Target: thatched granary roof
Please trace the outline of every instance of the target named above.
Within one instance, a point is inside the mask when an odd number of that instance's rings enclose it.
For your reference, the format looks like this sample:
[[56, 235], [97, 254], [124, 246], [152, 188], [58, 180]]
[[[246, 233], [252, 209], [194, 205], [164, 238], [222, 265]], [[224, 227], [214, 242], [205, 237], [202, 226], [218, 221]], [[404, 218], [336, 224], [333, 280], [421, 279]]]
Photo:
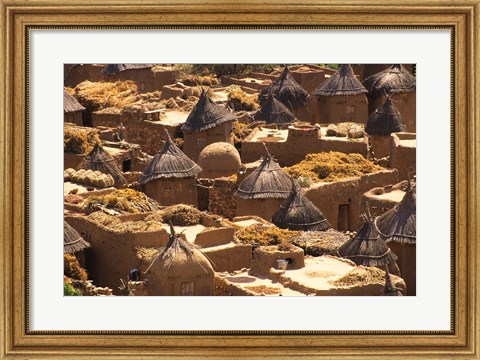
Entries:
[[85, 249], [91, 247], [90, 243], [84, 240], [80, 234], [64, 220], [64, 253], [72, 255]]
[[108, 64], [101, 71], [103, 74], [112, 75], [128, 70], [135, 70], [139, 69], [152, 68], [154, 64]]
[[167, 130], [165, 130], [166, 135], [166, 139], [164, 144], [160, 151], [147, 163], [143, 172], [139, 179], [140, 184], [144, 184], [157, 179], [182, 178], [194, 177], [203, 170], [193, 161], [184, 154], [175, 144], [171, 138]]
[[381, 236], [385, 239], [387, 243], [391, 241], [402, 244], [416, 244], [416, 196], [413, 185], [409, 182], [406, 192], [402, 200], [394, 207], [375, 219], [375, 225]]
[[385, 242], [380, 236], [375, 226], [371, 217], [364, 216], [364, 223], [354, 238], [348, 241], [340, 247], [339, 252], [340, 256], [351, 260], [358, 265], [369, 266], [382, 266], [387, 265], [396, 261], [397, 257], [390, 249]]
[[69, 94], [68, 92], [64, 90], [64, 113], [74, 112], [78, 111], [82, 111], [86, 108], [80, 104], [74, 96]]
[[357, 78], [354, 73], [352, 67], [348, 64], [342, 64], [337, 72], [327, 79], [322, 83], [314, 90], [312, 94], [320, 96], [350, 95], [364, 94], [368, 92], [362, 84]]
[[272, 217], [272, 221], [277, 227], [284, 228], [291, 230], [316, 231], [321, 231], [328, 230], [331, 226], [323, 214], [306, 196], [301, 188], [297, 184], [293, 184], [290, 195], [275, 213]]
[[223, 123], [237, 120], [236, 115], [224, 107], [214, 102], [208, 95], [207, 91], [204, 88], [197, 103], [190, 113], [186, 121], [181, 128], [182, 131], [197, 132], [206, 130], [217, 126]]
[[290, 193], [293, 178], [285, 172], [267, 151], [267, 153], [259, 167], [256, 169], [241, 182], [235, 194], [238, 197], [244, 199], [250, 199], [287, 198]]
[[392, 100], [388, 97], [386, 101], [369, 116], [365, 129], [366, 133], [372, 135], [389, 136], [391, 133], [407, 131], [406, 130], [403, 119], [400, 113], [394, 105]]
[[113, 157], [103, 148], [101, 144], [97, 143], [90, 152], [85, 158], [82, 164], [83, 168], [101, 172], [112, 176], [115, 182], [114, 186], [118, 188], [126, 185], [127, 182]]
[[[167, 243], [154, 258], [145, 272], [157, 277], [161, 280], [167, 276], [172, 279], [177, 277], [181, 282], [181, 279], [190, 279], [194, 278], [199, 274], [205, 274], [214, 276], [214, 271], [210, 262], [202, 252], [179, 235], [175, 233], [173, 226], [170, 222], [170, 235]], [[149, 276], [149, 281], [154, 281], [151, 276]]]
[[285, 124], [290, 123], [296, 120], [295, 116], [283, 103], [276, 99], [272, 92], [270, 91], [265, 102], [264, 102], [262, 106], [254, 115], [254, 120], [262, 120], [269, 124]]
[[267, 100], [269, 92], [272, 92], [277, 99], [289, 108], [298, 108], [304, 106], [307, 102], [310, 96], [308, 92], [294, 79], [287, 66], [286, 65], [283, 71], [278, 78], [277, 78], [269, 85], [261, 90], [259, 94], [259, 101], [261, 106]]
[[378, 73], [371, 76], [364, 80], [363, 84], [369, 93], [369, 96], [375, 98], [383, 94], [406, 93], [416, 91], [416, 80], [414, 76], [400, 64], [395, 64]]

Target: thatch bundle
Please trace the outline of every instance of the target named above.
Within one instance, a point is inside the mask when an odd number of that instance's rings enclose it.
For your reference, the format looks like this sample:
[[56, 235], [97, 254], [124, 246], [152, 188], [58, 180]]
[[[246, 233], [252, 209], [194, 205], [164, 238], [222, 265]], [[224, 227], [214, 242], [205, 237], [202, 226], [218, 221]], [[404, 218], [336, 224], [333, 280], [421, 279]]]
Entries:
[[310, 96], [308, 92], [294, 79], [287, 66], [286, 65], [283, 71], [278, 78], [277, 78], [268, 86], [262, 89], [259, 94], [259, 101], [262, 106], [267, 99], [270, 92], [274, 94], [276, 98], [289, 108], [295, 109], [304, 106], [307, 102]]
[[358, 265], [369, 266], [374, 266], [378, 267], [387, 265], [396, 261], [397, 257], [386, 244], [379, 234], [373, 222], [373, 219], [364, 215], [364, 223], [354, 238], [353, 238], [340, 247], [339, 252], [340, 256], [351, 260]]
[[99, 188], [104, 188], [114, 186], [114, 180], [111, 175], [102, 173], [98, 171], [89, 170], [81, 169], [77, 171], [71, 168], [64, 170], [64, 181], [70, 181], [75, 183], [82, 184], [89, 186], [93, 186]]
[[261, 108], [254, 115], [254, 120], [262, 120], [269, 124], [285, 124], [290, 123], [296, 120], [295, 115], [281, 102], [275, 98], [271, 91], [270, 91], [266, 99]]
[[107, 64], [101, 71], [103, 74], [112, 75], [128, 70], [135, 70], [148, 68], [152, 68], [154, 64]]
[[416, 90], [416, 80], [414, 76], [400, 64], [395, 64], [378, 73], [371, 76], [364, 80], [363, 84], [369, 93], [369, 96], [375, 98], [383, 94], [390, 95], [396, 93], [408, 93]]
[[289, 196], [292, 182], [292, 177], [286, 173], [272, 157], [267, 149], [267, 153], [259, 167], [256, 169], [242, 181], [235, 193], [236, 196], [243, 199], [287, 198]]
[[348, 95], [353, 95], [364, 94], [368, 92], [362, 84], [357, 78], [354, 73], [352, 67], [348, 64], [342, 64], [337, 72], [327, 79], [316, 88], [313, 92], [314, 95], [323, 96]]
[[85, 106], [91, 110], [94, 111], [107, 108], [114, 108], [123, 109], [128, 104], [134, 103], [141, 99], [136, 84], [132, 81], [129, 80], [124, 82], [119, 81], [113, 82], [95, 82], [85, 81], [79, 84], [75, 88], [76, 98]]
[[80, 234], [64, 220], [64, 254], [74, 254], [83, 250], [91, 247], [90, 243], [84, 240]]
[[304, 160], [297, 164], [290, 167], [285, 168], [286, 172], [296, 179], [300, 177], [309, 178], [315, 183], [337, 181], [343, 179], [377, 172], [384, 169], [359, 154], [346, 154], [338, 152], [325, 152], [316, 154], [308, 154]]
[[291, 192], [289, 196], [272, 217], [272, 222], [279, 227], [291, 230], [316, 231], [323, 231], [331, 228], [331, 226], [320, 210], [305, 196], [304, 191], [295, 184], [293, 184]]
[[168, 243], [159, 252], [153, 259], [145, 273], [152, 272], [161, 279], [167, 276], [170, 278], [193, 278], [200, 273], [205, 273], [213, 275], [213, 269], [209, 261], [201, 251], [180, 236], [176, 234], [173, 226], [170, 222], [170, 234]]
[[343, 276], [331, 282], [332, 285], [337, 286], [343, 287], [360, 286], [371, 284], [382, 284], [384, 277], [383, 271], [377, 268], [373, 267], [356, 267], [351, 270]]
[[402, 244], [416, 244], [416, 196], [413, 185], [409, 182], [406, 192], [400, 203], [393, 208], [389, 210], [379, 217], [375, 219], [375, 225], [378, 231], [388, 244], [390, 241]]
[[112, 156], [104, 149], [100, 143], [97, 143], [86, 157], [82, 164], [82, 168], [91, 170], [95, 171], [99, 171], [105, 174], [111, 175], [114, 180], [114, 186], [118, 188], [125, 186], [127, 182], [116, 162]]
[[70, 94], [66, 91], [64, 89], [64, 112], [67, 113], [72, 112], [81, 111], [85, 110], [85, 107], [80, 104], [75, 97]]
[[276, 227], [272, 226], [265, 226], [262, 224], [254, 224], [237, 230], [235, 234], [237, 239], [242, 243], [246, 244], [267, 246], [268, 245], [276, 245], [287, 242], [301, 233], [298, 231], [293, 231], [285, 229], [280, 229]]
[[259, 106], [258, 101], [258, 95], [250, 95], [244, 91], [237, 85], [232, 85], [227, 89], [228, 93], [227, 105], [235, 111], [251, 111], [258, 110]]
[[199, 210], [192, 206], [187, 205], [183, 204], [178, 204], [169, 206], [157, 212], [151, 214], [146, 217], [145, 220], [150, 221], [155, 221], [165, 223], [171, 223], [176, 226], [189, 226], [196, 225], [200, 224], [204, 216], [204, 214]]
[[186, 121], [181, 128], [182, 131], [197, 132], [206, 130], [217, 126], [223, 123], [236, 120], [236, 116], [224, 107], [214, 102], [208, 95], [206, 90], [202, 88], [202, 92], [197, 103], [189, 115]]
[[98, 135], [98, 130], [90, 128], [85, 128], [65, 125], [64, 130], [64, 153], [84, 154], [90, 151], [94, 146], [100, 142], [100, 139]]
[[369, 135], [389, 136], [391, 133], [407, 131], [406, 130], [403, 119], [400, 113], [396, 108], [393, 103], [393, 102], [389, 96], [386, 101], [369, 116], [365, 130]]
[[147, 163], [143, 172], [139, 179], [140, 184], [144, 184], [152, 181], [158, 179], [183, 178], [194, 177], [203, 170], [193, 161], [184, 154], [175, 144], [172, 140], [167, 130], [165, 130], [166, 138], [164, 145], [158, 153]]

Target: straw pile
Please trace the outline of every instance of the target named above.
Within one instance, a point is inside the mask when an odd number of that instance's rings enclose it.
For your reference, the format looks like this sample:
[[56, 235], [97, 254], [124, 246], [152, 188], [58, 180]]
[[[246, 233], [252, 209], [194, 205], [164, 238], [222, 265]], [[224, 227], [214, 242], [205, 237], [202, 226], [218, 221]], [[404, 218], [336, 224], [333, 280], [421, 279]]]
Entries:
[[157, 231], [162, 228], [162, 224], [156, 221], [139, 220], [135, 221], [122, 221], [116, 216], [109, 215], [99, 211], [93, 213], [88, 216], [88, 218], [108, 228], [118, 231], [145, 232], [153, 231]]
[[246, 244], [259, 245], [265, 246], [268, 245], [277, 245], [286, 242], [290, 239], [299, 234], [299, 231], [292, 231], [288, 230], [280, 229], [276, 227], [267, 227], [260, 224], [254, 224], [241, 229], [236, 232], [236, 236], [239, 241]]
[[95, 144], [100, 143], [98, 132], [96, 129], [74, 127], [66, 125], [64, 129], [64, 153], [86, 154], [93, 148]]
[[196, 86], [200, 85], [203, 86], [208, 86], [217, 85], [220, 83], [219, 81], [216, 77], [208, 75], [205, 76], [189, 74], [180, 78], [179, 81], [185, 85], [190, 86]]
[[86, 271], [81, 267], [77, 259], [74, 255], [66, 254], [64, 254], [64, 275], [70, 278], [85, 281], [88, 279], [88, 275]]
[[116, 190], [109, 194], [101, 196], [91, 196], [85, 199], [83, 204], [85, 208], [92, 211], [101, 210], [102, 208], [113, 209], [121, 213], [134, 213], [155, 211], [160, 209], [160, 205], [155, 201], [147, 197], [144, 193], [136, 191], [132, 189], [124, 189], [120, 190]]
[[77, 171], [71, 168], [64, 170], [64, 181], [70, 181], [75, 183], [82, 184], [89, 186], [93, 186], [99, 188], [103, 188], [110, 187], [114, 185], [114, 180], [112, 176], [103, 173], [99, 171], [96, 171], [81, 169]]
[[368, 174], [384, 170], [381, 166], [376, 165], [359, 154], [346, 154], [338, 152], [326, 152], [315, 154], [308, 154], [304, 160], [293, 166], [285, 168], [286, 173], [295, 178], [304, 177], [310, 178], [314, 183], [325, 182], [331, 182], [352, 177]]
[[160, 211], [151, 214], [147, 216], [145, 220], [156, 221], [164, 223], [168, 223], [172, 222], [173, 225], [178, 226], [190, 226], [200, 224], [203, 217], [203, 213], [194, 207], [182, 204], [178, 204], [167, 207]]
[[234, 85], [227, 89], [228, 94], [228, 98], [227, 102], [228, 106], [232, 108], [235, 111], [242, 111], [240, 110], [249, 111], [254, 111], [259, 109], [258, 95], [249, 95], [238, 86]]
[[353, 269], [343, 276], [335, 280], [330, 282], [332, 285], [341, 287], [360, 286], [370, 284], [382, 284], [383, 286], [385, 276], [384, 271], [379, 269], [375, 267], [365, 267], [361, 266]]

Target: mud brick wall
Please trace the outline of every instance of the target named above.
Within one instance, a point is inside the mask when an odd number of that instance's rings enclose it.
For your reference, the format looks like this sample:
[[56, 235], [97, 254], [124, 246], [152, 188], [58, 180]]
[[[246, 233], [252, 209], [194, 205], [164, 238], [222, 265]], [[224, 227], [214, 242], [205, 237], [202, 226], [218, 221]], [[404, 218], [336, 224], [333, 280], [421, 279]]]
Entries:
[[221, 178], [219, 179], [215, 179], [213, 186], [209, 190], [209, 203], [208, 210], [213, 213], [227, 218], [231, 220], [236, 216], [237, 199], [234, 194], [237, 188], [237, 185], [226, 178]]

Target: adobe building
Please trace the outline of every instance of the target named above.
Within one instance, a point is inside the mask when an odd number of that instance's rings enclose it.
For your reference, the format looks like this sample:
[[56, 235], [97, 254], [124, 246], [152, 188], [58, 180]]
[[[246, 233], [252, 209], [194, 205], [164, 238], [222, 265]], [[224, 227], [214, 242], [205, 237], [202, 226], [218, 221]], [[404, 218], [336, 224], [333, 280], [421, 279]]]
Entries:
[[202, 171], [198, 175], [199, 178], [206, 178], [213, 179], [225, 177], [229, 177], [237, 173], [241, 165], [241, 160], [237, 149], [232, 144], [221, 142], [216, 142], [205, 147], [199, 154], [197, 163], [201, 167]]
[[317, 113], [316, 122], [322, 124], [330, 123], [353, 122], [365, 124], [368, 117], [368, 103], [366, 95], [367, 91], [361, 83], [356, 77], [350, 65], [346, 64], [342, 64], [338, 71], [319, 85], [312, 94], [316, 96], [317, 102]]
[[341, 136], [336, 135], [332, 136], [328, 135], [328, 129], [317, 124], [313, 125], [301, 123], [293, 123], [286, 129], [280, 129], [273, 127], [264, 126], [255, 128], [244, 140], [242, 144], [241, 156], [243, 163], [250, 163], [258, 160], [260, 156], [264, 151], [263, 143], [268, 143], [268, 147], [270, 152], [278, 161], [281, 166], [291, 166], [303, 160], [307, 154], [312, 153], [335, 151], [342, 152], [348, 154], [353, 153], [357, 153], [366, 157], [368, 153], [368, 138], [364, 136], [357, 138], [350, 137], [345, 134]]
[[74, 96], [69, 94], [68, 92], [64, 90], [64, 122], [72, 123], [82, 127], [83, 122], [82, 121], [82, 112], [86, 108], [80, 104]]
[[397, 169], [399, 173], [399, 180], [405, 180], [409, 179], [411, 174], [416, 172], [416, 133], [397, 132], [390, 135], [390, 156], [389, 167]]
[[[299, 110], [307, 105], [310, 97], [310, 95], [294, 78], [286, 65], [282, 72], [272, 83], [261, 90], [258, 97], [260, 105], [263, 105], [268, 98], [268, 94], [271, 92], [275, 98], [285, 105], [286, 107], [294, 112], [297, 117]], [[300, 118], [301, 121], [305, 119]], [[308, 121], [308, 119], [304, 120]]]
[[285, 172], [273, 158], [268, 151], [259, 167], [246, 177], [240, 184], [235, 194], [237, 198], [237, 216], [252, 215], [258, 216], [268, 221], [271, 221], [272, 216], [289, 195], [292, 186], [293, 178]]
[[405, 281], [407, 286], [407, 295], [416, 296], [416, 194], [413, 186], [409, 180], [405, 195], [400, 203], [380, 216], [375, 219], [375, 225], [379, 233], [385, 240], [390, 249], [398, 256], [398, 264], [402, 277]]
[[402, 115], [399, 112], [394, 105], [392, 99], [388, 97], [384, 103], [369, 116], [365, 130], [369, 137], [371, 150], [377, 159], [384, 158], [390, 156], [391, 141], [390, 136], [393, 133], [406, 131]]
[[369, 107], [369, 114], [373, 113], [378, 107], [385, 102], [387, 97], [391, 97], [399, 111], [402, 115], [406, 129], [405, 131], [412, 132], [416, 132], [416, 78], [400, 64], [394, 64], [386, 69], [367, 78], [363, 83], [368, 91]]
[[210, 262], [202, 252], [191, 244], [175, 233], [173, 226], [170, 224], [170, 234], [168, 243], [161, 249], [159, 253], [154, 259], [146, 272], [148, 280], [145, 284], [149, 296], [210, 296], [214, 295], [215, 285], [213, 268]]
[[292, 230], [313, 231], [324, 231], [330, 229], [331, 226], [323, 214], [305, 195], [303, 190], [294, 184], [292, 187], [290, 195], [273, 215], [272, 218], [272, 223], [281, 228]]
[[229, 111], [224, 107], [215, 103], [208, 95], [204, 88], [199, 100], [180, 129], [184, 132], [184, 140], [183, 151], [191, 160], [196, 161], [200, 153], [206, 146], [216, 142], [225, 142], [234, 145], [233, 130], [233, 121], [237, 120], [236, 115]]
[[368, 191], [363, 194], [362, 203], [364, 207], [368, 206], [371, 212], [371, 215], [375, 217], [382, 215], [389, 210], [398, 205], [405, 195], [405, 191], [407, 182], [406, 181], [402, 181], [396, 184], [390, 184], [380, 187], [376, 187]]
[[161, 150], [147, 163], [143, 172], [139, 179], [140, 184], [144, 185], [144, 191], [146, 195], [166, 206], [180, 203], [198, 206], [198, 201], [196, 177], [202, 170], [199, 166], [185, 155], [175, 144], [166, 130], [166, 140]]
[[130, 80], [135, 82], [140, 93], [152, 92], [161, 90], [164, 85], [171, 84], [176, 81], [176, 74], [172, 67], [154, 67], [154, 64], [108, 64], [101, 71], [105, 78], [105, 81], [123, 81]]

